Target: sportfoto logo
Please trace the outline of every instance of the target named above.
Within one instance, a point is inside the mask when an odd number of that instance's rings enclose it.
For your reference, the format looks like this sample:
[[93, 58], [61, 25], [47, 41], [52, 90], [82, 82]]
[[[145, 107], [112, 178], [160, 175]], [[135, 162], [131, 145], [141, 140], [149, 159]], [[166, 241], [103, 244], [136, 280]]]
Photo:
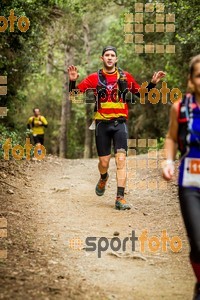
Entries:
[[[0, 76], [0, 95], [4, 96], [7, 95], [7, 76]], [[6, 116], [7, 116], [7, 107], [0, 107], [0, 117], [2, 117], [2, 118]]]
[[123, 252], [127, 251], [127, 245], [131, 246], [131, 251], [134, 252], [136, 251], [136, 244], [138, 243], [139, 248], [139, 252], [145, 253], [145, 251], [149, 251], [153, 253], [159, 252], [161, 251], [165, 253], [170, 249], [172, 252], [177, 253], [181, 251], [182, 247], [182, 240], [177, 236], [169, 237], [166, 230], [163, 230], [160, 237], [156, 236], [148, 236], [148, 230], [145, 228], [139, 236], [136, 236], [135, 231], [136, 230], [132, 230], [131, 237], [126, 237], [122, 239], [118, 237], [114, 237], [110, 239], [103, 237], [98, 238], [96, 237], [86, 237], [85, 242], [79, 238], [73, 238], [68, 241], [69, 248], [76, 250], [84, 250], [88, 252], [97, 252], [98, 259], [102, 257], [102, 253], [107, 251], [109, 249], [115, 252], [119, 251], [123, 251]]
[[9, 23], [10, 27], [9, 25], [9, 31], [11, 32], [15, 32], [14, 26], [16, 21], [17, 21], [17, 25], [18, 29], [22, 32], [26, 32], [29, 28], [30, 27], [30, 23], [29, 19], [25, 16], [21, 16], [18, 20], [17, 16], [15, 16], [14, 11], [12, 8], [10, 11], [10, 15], [7, 20], [5, 16], [0, 16], [0, 23], [4, 23], [0, 26], [0, 32], [5, 32], [7, 30], [8, 26]]
[[[150, 103], [155, 105], [156, 104], [157, 104], [161, 101], [162, 104], [167, 104], [169, 98], [172, 103], [182, 98], [182, 94], [180, 90], [177, 88], [173, 88], [171, 91], [167, 86], [167, 82], [163, 81], [161, 89], [153, 88], [149, 91], [148, 92], [147, 85], [148, 87], [148, 82], [143, 82], [138, 92], [140, 95], [140, 104], [145, 104], [146, 102], [146, 97]], [[72, 101], [72, 103], [80, 103], [93, 104], [95, 100], [98, 104], [98, 97], [97, 90], [94, 88], [91, 89], [89, 88], [84, 92], [86, 93], [81, 93], [79, 89], [73, 89], [70, 93], [70, 101]], [[124, 98], [124, 94], [128, 93], [129, 98], [128, 102], [131, 102], [132, 104], [136, 104], [136, 100], [134, 96], [130, 91], [126, 89], [122, 92], [117, 89], [113, 89], [110, 95], [109, 96], [111, 100], [111, 101], [116, 103], [116, 95], [120, 95], [119, 99]], [[108, 91], [104, 89], [98, 91], [103, 93], [103, 98], [109, 97], [108, 96]], [[125, 101], [126, 103], [126, 98]]]
[[[31, 154], [31, 150], [34, 149], [34, 158], [36, 158], [38, 160], [43, 160], [46, 154], [46, 150], [44, 146], [40, 144], [37, 144], [34, 148], [33, 146], [30, 142], [30, 138], [27, 138], [24, 147], [20, 145], [15, 145], [13, 148], [11, 143], [12, 139], [10, 138], [8, 138], [4, 144], [0, 144], [0, 148], [2, 148], [4, 152], [4, 158], [5, 160], [9, 160], [10, 158], [10, 153], [14, 159], [17, 160], [22, 160], [24, 157], [26, 160], [30, 160]], [[26, 152], [26, 157], [25, 155]]]
[[[166, 150], [164, 149], [157, 150], [158, 144], [157, 139], [128, 139], [128, 146], [127, 169], [127, 188], [130, 190], [167, 190], [168, 186], [167, 182], [161, 178], [161, 172], [162, 164], [166, 159]], [[138, 154], [139, 150], [145, 150], [146, 154]]]
[[[144, 39], [144, 35], [143, 33], [147, 34], [156, 32], [157, 33], [163, 33], [167, 34], [175, 32], [175, 14], [165, 13], [165, 8], [164, 4], [160, 3], [145, 3], [147, 4], [139, 3], [135, 3], [135, 13], [126, 13], [124, 17], [124, 26], [125, 38], [124, 42], [127, 43], [135, 44], [135, 53], [175, 53], [175, 45], [165, 45], [161, 44], [145, 43]], [[151, 24], [144, 24], [146, 14], [150, 15], [152, 22]]]
[[[7, 219], [3, 217], [1, 217], [0, 220], [0, 239], [7, 238]], [[2, 259], [6, 259], [7, 257], [7, 249], [0, 249], [0, 262], [1, 260]]]

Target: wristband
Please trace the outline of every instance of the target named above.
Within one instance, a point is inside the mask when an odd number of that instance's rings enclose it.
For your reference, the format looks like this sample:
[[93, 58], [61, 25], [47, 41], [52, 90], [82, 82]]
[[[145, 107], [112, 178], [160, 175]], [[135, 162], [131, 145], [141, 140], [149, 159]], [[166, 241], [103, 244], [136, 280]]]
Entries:
[[150, 89], [151, 91], [151, 89], [156, 87], [156, 83], [150, 82], [147, 87], [149, 92]]
[[71, 92], [71, 91], [76, 89], [76, 81], [71, 81], [70, 79], [69, 84], [69, 92]]
[[164, 162], [166, 162], [166, 165], [170, 165], [170, 164], [174, 165], [174, 161], [172, 159], [168, 159]]
[[162, 162], [162, 168], [164, 168], [169, 165], [175, 166], [174, 165], [174, 161], [170, 159], [166, 159], [166, 160]]

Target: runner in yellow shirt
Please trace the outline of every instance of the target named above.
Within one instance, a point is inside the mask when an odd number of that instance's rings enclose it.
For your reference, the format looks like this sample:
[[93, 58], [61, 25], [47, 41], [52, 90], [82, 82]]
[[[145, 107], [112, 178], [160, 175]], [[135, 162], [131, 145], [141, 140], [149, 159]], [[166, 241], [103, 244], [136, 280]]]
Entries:
[[35, 144], [39, 144], [43, 145], [44, 143], [44, 127], [47, 127], [48, 123], [45, 117], [40, 114], [40, 112], [39, 108], [34, 108], [33, 110], [34, 116], [31, 116], [28, 120], [27, 127], [32, 130], [33, 139]]

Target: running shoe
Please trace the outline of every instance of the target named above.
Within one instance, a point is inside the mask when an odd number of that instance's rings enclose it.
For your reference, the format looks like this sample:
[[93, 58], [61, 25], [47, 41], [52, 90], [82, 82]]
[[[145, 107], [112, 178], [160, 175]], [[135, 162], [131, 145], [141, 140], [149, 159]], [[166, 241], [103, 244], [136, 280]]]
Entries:
[[105, 190], [105, 188], [109, 175], [107, 175], [106, 179], [102, 179], [100, 178], [96, 186], [96, 187], [95, 191], [98, 196], [102, 196], [104, 194]]
[[124, 200], [124, 197], [121, 196], [117, 196], [115, 204], [115, 208], [118, 210], [127, 210], [131, 209], [131, 207], [128, 203], [127, 205], [125, 198]]

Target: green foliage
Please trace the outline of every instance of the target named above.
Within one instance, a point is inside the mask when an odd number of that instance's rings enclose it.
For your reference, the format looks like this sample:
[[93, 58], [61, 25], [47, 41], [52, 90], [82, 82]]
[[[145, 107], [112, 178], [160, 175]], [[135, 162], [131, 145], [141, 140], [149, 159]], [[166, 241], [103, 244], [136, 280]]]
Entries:
[[83, 157], [84, 147], [84, 138], [85, 118], [85, 109], [84, 104], [74, 104], [72, 110], [72, 119], [73, 121], [69, 124], [69, 128], [68, 141], [69, 141], [68, 148], [68, 157], [72, 158], [76, 158]]
[[[13, 130], [4, 126], [3, 124], [0, 124], [0, 159], [3, 159], [4, 157], [4, 153], [3, 146], [8, 139], [10, 139], [10, 141], [13, 148], [16, 145], [24, 145], [26, 141], [26, 138], [28, 138], [30, 133], [29, 130], [24, 131], [23, 133], [16, 130]], [[12, 157], [11, 150], [10, 151], [10, 157]]]
[[158, 143], [157, 148], [159, 150], [164, 148], [164, 144], [165, 140], [163, 137], [161, 137], [158, 139]]
[[[200, 10], [199, 1], [195, 0], [162, 1], [165, 5], [165, 12], [175, 13], [176, 19], [176, 33], [158, 33], [144, 34], [145, 41], [157, 44], [176, 44], [176, 54], [138, 54], [134, 52], [134, 44], [124, 44], [124, 12], [134, 12], [134, 5], [136, 0], [95, 1], [79, 0], [7, 0], [0, 3], [0, 14], [8, 17], [12, 8], [17, 17], [24, 15], [30, 19], [31, 24], [29, 30], [25, 33], [20, 33], [15, 23], [15, 32], [11, 33], [8, 28], [5, 33], [0, 33], [0, 75], [8, 75], [8, 96], [0, 96], [1, 106], [7, 106], [9, 110], [8, 117], [4, 119], [4, 124], [1, 128], [2, 136], [6, 137], [13, 132], [13, 142], [24, 144], [27, 118], [32, 115], [32, 108], [38, 105], [43, 115], [47, 118], [49, 125], [45, 134], [45, 144], [47, 151], [55, 154], [59, 152], [59, 139], [61, 108], [62, 102], [66, 97], [64, 85], [67, 79], [65, 65], [69, 51], [73, 51], [73, 59], [72, 63], [78, 66], [81, 81], [89, 73], [96, 72], [102, 65], [100, 58], [103, 47], [110, 44], [117, 47], [119, 60], [118, 64], [121, 68], [130, 72], [139, 84], [145, 81], [150, 81], [154, 72], [160, 70], [166, 71], [165, 81], [170, 89], [177, 87], [184, 94], [187, 83], [188, 64], [191, 57], [200, 53], [199, 39], [200, 29]], [[169, 110], [171, 106], [170, 98], [165, 106], [161, 103], [153, 105], [147, 101], [145, 105], [141, 105], [139, 101], [134, 105], [130, 105], [129, 114], [129, 138], [158, 138], [158, 147], [162, 148], [163, 138], [165, 136], [168, 124]], [[84, 105], [72, 104], [70, 121], [68, 125], [67, 142], [68, 157], [81, 157], [84, 149], [86, 110]], [[83, 24], [87, 24], [89, 28], [89, 44], [90, 48], [89, 61], [83, 47], [84, 39]], [[145, 23], [152, 23], [156, 13], [145, 17]], [[161, 83], [156, 87], [160, 89]], [[143, 0], [139, 2], [148, 3]]]

